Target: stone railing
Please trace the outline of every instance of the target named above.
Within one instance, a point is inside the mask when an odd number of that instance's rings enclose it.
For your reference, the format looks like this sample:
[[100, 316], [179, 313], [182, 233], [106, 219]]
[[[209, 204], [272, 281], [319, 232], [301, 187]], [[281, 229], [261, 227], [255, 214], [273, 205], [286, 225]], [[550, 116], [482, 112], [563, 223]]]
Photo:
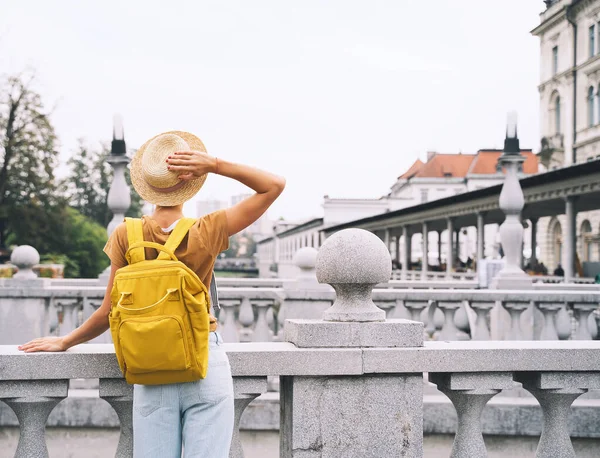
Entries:
[[[426, 338], [436, 340], [541, 340], [594, 339], [599, 336], [600, 316], [597, 311], [600, 300], [600, 289], [595, 285], [534, 285], [535, 289], [522, 292], [500, 290], [461, 289], [413, 288], [399, 287], [392, 282], [377, 285], [373, 292], [374, 302], [392, 319], [412, 319], [426, 324]], [[317, 319], [333, 302], [335, 295], [332, 287], [318, 284], [314, 278], [289, 282], [282, 288], [248, 287], [220, 287], [219, 292], [221, 310], [216, 310], [225, 340], [229, 342], [260, 342], [281, 341], [283, 325], [286, 318]], [[47, 280], [35, 280], [26, 287], [7, 283], [0, 290], [0, 344], [14, 344], [42, 335], [67, 333], [93, 313], [103, 300], [106, 287], [94, 286], [47, 286]], [[110, 336], [106, 333], [93, 343], [110, 343]], [[438, 286], [447, 286], [441, 281]]]
[[[344, 454], [331, 456], [418, 456], [422, 440], [422, 380], [423, 374], [453, 401], [458, 418], [452, 456], [486, 456], [480, 426], [480, 415], [488, 400], [501, 391], [521, 386], [537, 397], [543, 413], [544, 422], [537, 457], [574, 456], [569, 434], [568, 416], [571, 403], [588, 390], [600, 390], [600, 348], [597, 342], [574, 342], [425, 342], [423, 347], [405, 348], [299, 348], [291, 343], [245, 344], [225, 344], [234, 376], [236, 429], [245, 409], [252, 400], [267, 391], [267, 377], [280, 376], [282, 408], [280, 441], [286, 447], [282, 457], [301, 456], [300, 452], [313, 449], [314, 456], [324, 455], [336, 442], [329, 439], [337, 434], [345, 436], [373, 436], [363, 443], [347, 442]], [[99, 378], [99, 396], [113, 407], [121, 422], [121, 436], [116, 457], [131, 457], [132, 437], [132, 389], [121, 377], [112, 346], [105, 344], [78, 345], [65, 353], [43, 354], [22, 354], [13, 346], [0, 346], [0, 399], [14, 410], [22, 431], [16, 451], [5, 450], [19, 458], [47, 456], [44, 429], [47, 418], [56, 405], [68, 396], [69, 381], [73, 379]], [[315, 391], [307, 395], [324, 402], [310, 411], [311, 418], [319, 420], [320, 428], [314, 431], [311, 419], [303, 416], [302, 407], [308, 401], [302, 398], [294, 405], [300, 389], [295, 394], [292, 386], [308, 377], [313, 380]], [[348, 385], [362, 387], [361, 396], [368, 396], [369, 403], [366, 407], [358, 396], [347, 396]], [[391, 428], [384, 428], [379, 419], [395, 413], [402, 420]], [[230, 456], [242, 458], [243, 452], [237, 428]], [[399, 396], [406, 404], [408, 393], [415, 398], [405, 407], [387, 396]], [[404, 455], [389, 453], [392, 446], [406, 451]], [[388, 394], [378, 388], [386, 377]], [[367, 455], [370, 446], [380, 454]], [[355, 424], [349, 419], [360, 418]]]
[[[453, 403], [458, 418], [451, 457], [487, 456], [479, 419], [486, 404], [495, 394], [521, 386], [536, 398], [543, 413], [543, 424], [536, 457], [574, 457], [567, 419], [572, 402], [587, 391], [600, 389], [600, 343], [592, 341], [549, 342], [469, 342], [451, 341], [423, 342], [423, 322], [392, 318], [374, 304], [400, 303], [415, 316], [423, 303], [431, 310], [442, 310], [445, 320], [441, 333], [450, 334], [455, 311], [470, 297], [472, 310], [483, 310], [499, 301], [517, 316], [533, 302], [551, 320], [558, 309], [557, 292], [531, 291], [525, 292], [460, 290], [456, 291], [371, 289], [389, 278], [391, 265], [386, 247], [376, 236], [365, 231], [349, 229], [331, 236], [323, 245], [316, 261], [317, 280], [334, 287], [306, 289], [305, 279], [286, 291], [286, 301], [312, 301], [324, 306], [315, 295], [334, 303], [323, 312], [323, 319], [285, 319], [285, 336], [276, 335], [282, 342], [224, 344], [231, 363], [235, 390], [235, 428], [230, 457], [244, 456], [238, 428], [242, 414], [251, 401], [267, 390], [268, 377], [280, 378], [280, 457], [344, 456], [349, 458], [398, 456], [415, 457], [423, 456], [423, 378], [425, 374]], [[0, 398], [15, 412], [21, 430], [15, 457], [47, 456], [44, 427], [51, 410], [67, 395], [70, 379], [99, 379], [99, 396], [113, 406], [122, 426], [116, 456], [132, 456], [132, 388], [122, 380], [112, 345], [93, 344], [77, 346], [64, 353], [21, 354], [15, 346], [0, 346]], [[251, 294], [261, 296], [253, 302], [260, 332], [267, 335], [268, 313], [280, 299], [279, 289], [254, 288]], [[573, 309], [589, 317], [588, 304], [598, 304], [596, 292], [560, 292], [567, 299], [573, 299]], [[241, 306], [247, 291], [236, 288], [222, 291], [222, 301], [239, 301], [240, 313], [248, 315], [253, 304]], [[483, 320], [477, 312], [477, 326]]]

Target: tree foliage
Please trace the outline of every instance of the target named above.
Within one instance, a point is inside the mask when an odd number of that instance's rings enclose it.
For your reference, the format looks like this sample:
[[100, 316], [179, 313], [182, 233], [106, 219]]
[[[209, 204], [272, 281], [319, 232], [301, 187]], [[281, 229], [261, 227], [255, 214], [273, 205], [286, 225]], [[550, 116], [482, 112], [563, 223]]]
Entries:
[[[101, 225], [106, 227], [112, 218], [112, 214], [107, 204], [108, 193], [112, 182], [113, 170], [106, 160], [111, 151], [106, 144], [101, 144], [99, 148], [93, 148], [85, 144], [84, 140], [80, 140], [77, 150], [68, 161], [70, 172], [68, 176], [63, 182], [63, 187], [70, 205], [84, 215], [92, 219]], [[142, 212], [143, 201], [131, 185], [129, 169], [126, 169], [126, 180], [130, 187], [131, 205], [126, 215], [135, 217], [139, 217]]]
[[[35, 247], [45, 260], [63, 260], [66, 276], [95, 278], [110, 262], [102, 251], [107, 238], [106, 227], [112, 216], [106, 204], [108, 191], [112, 180], [112, 168], [105, 161], [109, 152], [106, 146], [94, 149], [86, 147], [82, 141], [68, 164], [71, 172], [67, 178], [59, 183], [54, 174], [58, 161], [57, 138], [40, 95], [32, 89], [32, 75], [27, 74], [8, 77], [0, 82], [0, 249], [15, 245], [29, 244]], [[127, 215], [140, 216], [142, 203], [138, 195], [132, 191], [132, 205]]]
[[44, 108], [40, 95], [31, 89], [33, 75], [9, 76], [2, 84], [0, 92], [0, 248], [5, 247], [8, 234], [14, 231], [13, 223], [17, 222], [21, 217], [30, 215], [34, 208], [42, 211], [45, 216], [63, 202], [57, 188], [54, 173], [58, 160], [57, 139], [49, 118], [49, 112]]

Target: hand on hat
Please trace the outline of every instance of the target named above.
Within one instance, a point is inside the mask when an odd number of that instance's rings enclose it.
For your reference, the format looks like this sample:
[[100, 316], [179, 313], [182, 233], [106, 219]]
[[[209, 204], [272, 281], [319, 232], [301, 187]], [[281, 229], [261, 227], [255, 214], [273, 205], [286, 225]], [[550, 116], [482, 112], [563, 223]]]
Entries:
[[215, 172], [217, 169], [217, 159], [203, 152], [193, 151], [179, 151], [172, 154], [167, 158], [168, 170], [178, 173], [181, 180], [190, 180], [195, 179], [205, 174]]

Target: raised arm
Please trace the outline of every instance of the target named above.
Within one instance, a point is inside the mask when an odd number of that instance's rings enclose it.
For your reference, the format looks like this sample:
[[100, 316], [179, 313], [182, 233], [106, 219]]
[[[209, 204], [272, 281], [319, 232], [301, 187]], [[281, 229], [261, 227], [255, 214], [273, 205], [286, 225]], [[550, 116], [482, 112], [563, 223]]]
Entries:
[[180, 173], [179, 177], [183, 180], [190, 180], [209, 172], [232, 178], [253, 189], [256, 193], [232, 207], [226, 210], [229, 235], [236, 234], [252, 224], [263, 214], [282, 192], [285, 186], [285, 178], [248, 166], [234, 163], [199, 152], [176, 152], [167, 160], [170, 170]]

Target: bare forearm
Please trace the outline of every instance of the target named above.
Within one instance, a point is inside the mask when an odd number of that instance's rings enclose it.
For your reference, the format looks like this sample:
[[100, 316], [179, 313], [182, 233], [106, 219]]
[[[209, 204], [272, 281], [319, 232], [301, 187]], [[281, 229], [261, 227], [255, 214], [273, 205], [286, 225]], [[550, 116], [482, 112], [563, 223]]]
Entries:
[[66, 347], [69, 348], [75, 345], [86, 342], [100, 335], [104, 332], [109, 329], [109, 323], [108, 316], [103, 308], [99, 308], [79, 327], [67, 335], [63, 337], [64, 342]]
[[283, 178], [271, 173], [252, 167], [245, 165], [230, 162], [219, 158], [216, 160], [215, 173], [238, 181], [260, 194], [275, 192], [279, 194], [285, 185], [285, 181]]

